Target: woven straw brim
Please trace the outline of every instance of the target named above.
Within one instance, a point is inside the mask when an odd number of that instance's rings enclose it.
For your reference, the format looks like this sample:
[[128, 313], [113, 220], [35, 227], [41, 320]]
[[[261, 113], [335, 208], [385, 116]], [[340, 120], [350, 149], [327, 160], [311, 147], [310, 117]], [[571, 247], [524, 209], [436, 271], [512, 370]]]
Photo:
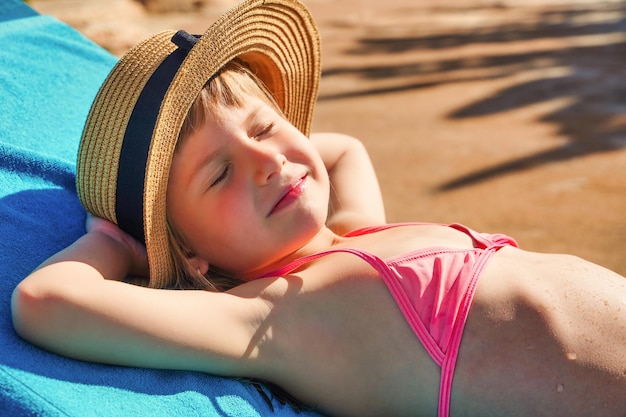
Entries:
[[[307, 9], [295, 0], [251, 0], [243, 2], [226, 13], [207, 30], [189, 53], [173, 79], [162, 102], [153, 133], [146, 163], [143, 197], [143, 229], [150, 267], [150, 287], [161, 288], [171, 285], [174, 274], [174, 262], [168, 246], [166, 218], [166, 193], [170, 167], [179, 132], [192, 103], [208, 80], [229, 61], [236, 57], [246, 62], [266, 85], [290, 122], [308, 136], [317, 95], [320, 72], [320, 47], [317, 29]], [[77, 187], [80, 200], [88, 211], [117, 224], [116, 197], [118, 190], [118, 167], [127, 125], [139, 96], [155, 69], [178, 47], [170, 41], [175, 31], [165, 31], [151, 37], [130, 50], [116, 65], [97, 94], [88, 117], [79, 149], [77, 165]]]

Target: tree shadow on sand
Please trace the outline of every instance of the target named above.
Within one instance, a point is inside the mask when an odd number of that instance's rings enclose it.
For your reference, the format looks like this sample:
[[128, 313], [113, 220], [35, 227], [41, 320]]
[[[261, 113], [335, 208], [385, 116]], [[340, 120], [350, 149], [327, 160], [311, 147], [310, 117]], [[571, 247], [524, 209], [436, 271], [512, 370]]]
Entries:
[[[354, 97], [418, 89], [447, 84], [507, 77], [522, 71], [545, 70], [545, 76], [504, 89], [489, 97], [460, 108], [448, 115], [449, 119], [463, 119], [495, 114], [560, 98], [568, 99], [568, 105], [544, 116], [540, 120], [558, 126], [558, 132], [569, 140], [559, 147], [494, 166], [452, 180], [439, 186], [441, 192], [491, 179], [498, 176], [531, 168], [535, 166], [601, 152], [608, 152], [626, 147], [626, 64], [626, 2], [600, 2], [561, 10], [536, 10], [532, 18], [518, 24], [485, 27], [471, 32], [458, 32], [432, 36], [387, 37], [383, 36], [362, 38], [348, 54], [359, 57], [378, 53], [392, 61], [394, 55], [416, 52], [414, 61], [406, 63], [359, 67], [350, 66], [330, 68], [324, 71], [323, 76], [330, 77], [340, 75], [354, 76], [370, 82], [389, 81], [382, 86], [322, 96], [320, 100]], [[488, 45], [492, 52], [494, 47], [503, 46], [494, 54], [421, 62], [419, 52], [437, 52], [475, 44]], [[507, 52], [507, 45], [512, 41], [533, 41], [535, 46], [526, 50], [517, 48]], [[560, 42], [570, 46], [559, 48], [538, 48], [536, 41]], [[565, 42], [570, 39], [586, 37], [587, 42]], [[561, 69], [560, 76], [548, 75], [553, 68]]]

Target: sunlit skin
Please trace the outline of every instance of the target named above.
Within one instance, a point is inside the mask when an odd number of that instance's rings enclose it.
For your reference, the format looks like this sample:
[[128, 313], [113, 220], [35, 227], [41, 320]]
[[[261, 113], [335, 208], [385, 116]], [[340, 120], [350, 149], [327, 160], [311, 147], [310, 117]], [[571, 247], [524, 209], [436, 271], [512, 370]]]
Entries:
[[[335, 134], [308, 139], [264, 103], [251, 97], [242, 108], [224, 108], [219, 119], [210, 119], [183, 142], [173, 161], [167, 197], [170, 218], [183, 236], [192, 264], [202, 272], [217, 267], [249, 280], [223, 293], [197, 290], [157, 290], [120, 283], [129, 273], [147, 268], [141, 245], [109, 222], [91, 218], [84, 236], [45, 262], [15, 288], [12, 307], [15, 329], [22, 337], [49, 350], [78, 359], [122, 365], [199, 371], [218, 375], [259, 377], [280, 385], [297, 398], [331, 416], [436, 416], [441, 372], [405, 320], [376, 269], [350, 253], [335, 253], [308, 263], [287, 275], [252, 279], [296, 257], [331, 248], [356, 248], [384, 259], [424, 248], [473, 248], [473, 242], [465, 233], [437, 224], [404, 226], [347, 238], [336, 232], [385, 223], [382, 200], [370, 161], [358, 141]], [[480, 276], [460, 348], [451, 396], [451, 417], [553, 416], [617, 417], [626, 409], [626, 278], [573, 256], [535, 253], [508, 246], [497, 251]]]
[[211, 266], [245, 279], [256, 278], [284, 261], [315, 250], [304, 246], [315, 246], [314, 238], [327, 240], [332, 236], [324, 227], [328, 210], [329, 182], [325, 166], [312, 142], [264, 101], [252, 97], [242, 108], [225, 108], [218, 119], [210, 116], [206, 123], [185, 139], [173, 159], [168, 187], [167, 203], [170, 218], [182, 236], [188, 249], [193, 255], [193, 265], [203, 273]]

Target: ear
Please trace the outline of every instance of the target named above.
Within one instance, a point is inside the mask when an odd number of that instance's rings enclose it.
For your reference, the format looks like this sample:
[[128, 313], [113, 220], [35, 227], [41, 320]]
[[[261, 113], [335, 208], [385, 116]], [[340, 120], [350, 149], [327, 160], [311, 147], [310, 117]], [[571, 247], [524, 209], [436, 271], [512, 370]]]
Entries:
[[209, 267], [209, 262], [197, 256], [194, 255], [187, 257], [190, 267], [191, 265], [192, 271], [199, 271], [201, 275], [205, 275], [208, 271]]

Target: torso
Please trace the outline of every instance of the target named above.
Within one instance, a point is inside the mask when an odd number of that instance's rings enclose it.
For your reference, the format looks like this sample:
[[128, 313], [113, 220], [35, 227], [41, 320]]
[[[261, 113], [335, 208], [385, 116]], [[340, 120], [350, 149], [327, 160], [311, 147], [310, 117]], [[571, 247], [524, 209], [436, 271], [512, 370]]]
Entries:
[[[530, 415], [559, 415], [545, 412], [558, 404], [564, 415], [581, 415], [580, 410], [589, 404], [577, 404], [576, 395], [588, 390], [588, 382], [594, 378], [600, 383], [611, 379], [613, 388], [600, 393], [595, 415], [601, 415], [600, 401], [613, 395], [613, 404], [626, 406], [622, 397], [626, 387], [624, 372], [626, 364], [612, 372], [601, 372], [577, 366], [584, 361], [598, 368], [626, 357], [626, 303], [621, 311], [616, 305], [626, 302], [624, 278], [565, 256], [532, 254], [513, 247], [506, 247], [497, 251], [481, 275], [462, 340], [452, 393], [451, 415]], [[259, 347], [259, 355], [269, 359], [271, 372], [260, 375], [288, 388], [294, 395], [332, 415], [425, 415], [436, 416], [441, 369], [424, 348], [403, 316], [380, 275], [368, 264], [351, 254], [334, 253], [311, 262], [289, 276], [273, 280], [270, 298], [272, 309], [266, 320], [265, 341]], [[470, 249], [476, 244], [469, 236], [451, 228], [434, 225], [400, 227], [347, 239], [338, 246], [355, 247], [386, 259], [421, 248], [436, 246]], [[579, 296], [590, 289], [598, 273], [614, 287], [597, 295], [604, 300], [597, 308], [622, 323], [622, 332], [607, 334], [606, 329], [589, 325], [580, 319], [577, 308], [589, 298]], [[610, 337], [618, 348], [598, 354], [584, 338], [590, 336], [597, 343]], [[580, 326], [573, 330], [570, 321]]]

